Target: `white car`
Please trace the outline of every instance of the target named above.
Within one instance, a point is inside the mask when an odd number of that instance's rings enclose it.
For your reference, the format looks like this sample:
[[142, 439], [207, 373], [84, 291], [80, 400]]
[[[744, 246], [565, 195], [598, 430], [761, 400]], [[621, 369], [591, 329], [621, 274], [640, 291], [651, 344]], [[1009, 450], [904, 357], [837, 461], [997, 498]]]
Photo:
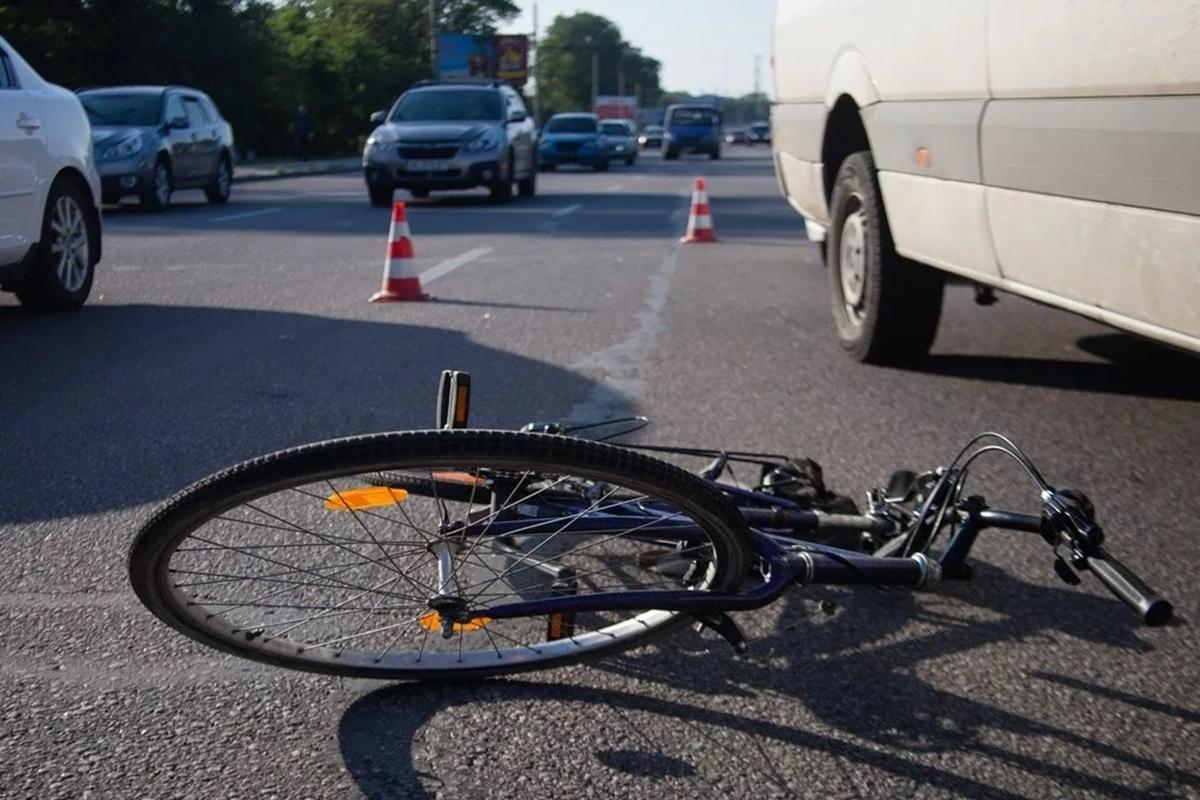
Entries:
[[73, 93], [45, 81], [0, 36], [0, 288], [15, 292], [23, 305], [38, 310], [76, 309], [86, 302], [101, 255], [100, 180], [93, 159], [90, 125], [80, 101]]
[[810, 238], [824, 243], [838, 336], [846, 350], [863, 361], [899, 361], [924, 354], [936, 333], [945, 272], [1044, 302], [1182, 348], [1200, 352], [1200, 46], [1200, 20], [1194, 0], [1159, 0], [1131, 5], [1115, 0], [778, 0], [773, 55], [777, 102], [772, 111], [773, 150], [783, 194], [806, 221]]

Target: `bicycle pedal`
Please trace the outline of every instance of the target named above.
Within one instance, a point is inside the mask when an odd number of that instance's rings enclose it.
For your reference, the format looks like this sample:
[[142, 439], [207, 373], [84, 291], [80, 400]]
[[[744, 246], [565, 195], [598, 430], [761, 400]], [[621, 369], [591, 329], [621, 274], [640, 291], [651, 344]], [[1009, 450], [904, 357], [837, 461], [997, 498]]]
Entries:
[[716, 632], [730, 644], [738, 655], [748, 652], [748, 643], [746, 638], [732, 618], [722, 612], [712, 612], [703, 614], [691, 614], [696, 621], [695, 630], [707, 628]]
[[467, 427], [469, 416], [470, 384], [470, 374], [464, 371], [443, 370], [439, 383], [437, 407], [436, 425], [437, 429], [461, 429]]

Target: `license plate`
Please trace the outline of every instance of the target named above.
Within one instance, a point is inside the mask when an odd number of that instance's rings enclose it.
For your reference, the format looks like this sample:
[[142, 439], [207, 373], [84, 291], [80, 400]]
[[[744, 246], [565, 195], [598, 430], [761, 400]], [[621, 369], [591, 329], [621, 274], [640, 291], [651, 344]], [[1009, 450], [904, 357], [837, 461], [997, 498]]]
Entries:
[[446, 171], [450, 169], [450, 164], [448, 161], [436, 160], [409, 160], [406, 164], [406, 169], [411, 172], [435, 172]]

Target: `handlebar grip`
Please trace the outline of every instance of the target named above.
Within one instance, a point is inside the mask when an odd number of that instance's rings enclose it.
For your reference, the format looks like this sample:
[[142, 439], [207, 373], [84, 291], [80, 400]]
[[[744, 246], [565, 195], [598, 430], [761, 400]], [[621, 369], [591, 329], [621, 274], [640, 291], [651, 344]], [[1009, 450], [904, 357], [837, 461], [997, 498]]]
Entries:
[[1158, 626], [1167, 622], [1173, 614], [1173, 605], [1161, 597], [1127, 567], [1118, 560], [1102, 551], [1098, 555], [1085, 558], [1087, 566], [1110, 591], [1137, 612], [1148, 626]]

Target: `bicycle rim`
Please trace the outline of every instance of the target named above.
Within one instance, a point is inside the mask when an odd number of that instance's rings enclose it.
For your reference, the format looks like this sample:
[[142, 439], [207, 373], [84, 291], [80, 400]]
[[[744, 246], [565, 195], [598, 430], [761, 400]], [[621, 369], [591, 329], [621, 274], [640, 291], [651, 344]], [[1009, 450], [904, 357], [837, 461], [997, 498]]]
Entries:
[[[744, 521], [728, 501], [706, 483], [670, 464], [611, 446], [557, 436], [479, 431], [443, 431], [380, 435], [320, 443], [247, 462], [198, 483], [171, 500], [141, 531], [130, 551], [130, 577], [140, 598], [159, 618], [200, 642], [241, 656], [290, 668], [363, 677], [433, 679], [475, 677], [550, 667], [601, 656], [635, 646], [687, 620], [669, 611], [601, 612], [490, 620], [486, 608], [561, 594], [646, 590], [730, 591], [737, 586], [749, 558]], [[442, 497], [436, 488], [449, 482], [478, 490], [479, 498]], [[388, 473], [388, 486], [370, 479]], [[411, 476], [414, 492], [406, 491], [404, 476]], [[446, 613], [447, 597], [459, 604]], [[686, 524], [687, 536], [671, 532]]]

